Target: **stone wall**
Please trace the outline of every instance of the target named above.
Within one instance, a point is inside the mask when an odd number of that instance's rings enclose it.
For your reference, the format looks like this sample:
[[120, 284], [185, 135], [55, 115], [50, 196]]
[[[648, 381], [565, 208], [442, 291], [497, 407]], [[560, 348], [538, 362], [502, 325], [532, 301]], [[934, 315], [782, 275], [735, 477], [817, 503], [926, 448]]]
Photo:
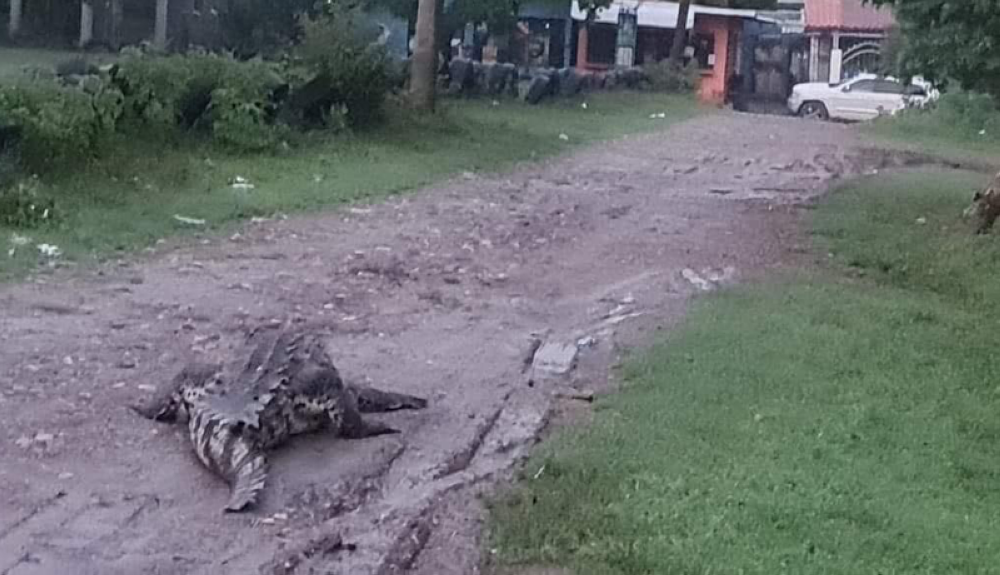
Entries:
[[483, 63], [465, 59], [453, 59], [448, 66], [446, 74], [441, 77], [441, 86], [446, 93], [456, 96], [516, 97], [530, 104], [536, 104], [548, 98], [575, 96], [583, 92], [620, 89], [641, 89], [649, 87], [649, 80], [644, 71], [639, 68], [617, 69], [606, 72], [582, 72], [574, 68], [539, 68], [535, 69], [519, 68], [512, 64]]

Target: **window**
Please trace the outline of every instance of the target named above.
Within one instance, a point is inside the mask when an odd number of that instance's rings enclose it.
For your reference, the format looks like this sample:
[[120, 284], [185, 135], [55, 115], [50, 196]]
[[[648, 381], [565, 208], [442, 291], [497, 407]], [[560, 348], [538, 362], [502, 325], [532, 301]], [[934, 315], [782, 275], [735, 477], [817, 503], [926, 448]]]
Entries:
[[588, 30], [588, 38], [587, 55], [589, 63], [610, 65], [615, 63], [617, 32], [617, 26], [609, 25], [599, 24], [597, 25], [591, 25]]
[[876, 81], [874, 80], [862, 80], [850, 85], [850, 92], [875, 92]]
[[698, 63], [699, 68], [703, 70], [709, 70], [714, 68], [716, 55], [715, 54], [715, 48], [714, 35], [710, 34], [695, 34], [692, 39], [695, 51], [694, 57]]
[[902, 84], [887, 80], [881, 80], [876, 82], [875, 91], [877, 93], [902, 95], [904, 92], [904, 88]]

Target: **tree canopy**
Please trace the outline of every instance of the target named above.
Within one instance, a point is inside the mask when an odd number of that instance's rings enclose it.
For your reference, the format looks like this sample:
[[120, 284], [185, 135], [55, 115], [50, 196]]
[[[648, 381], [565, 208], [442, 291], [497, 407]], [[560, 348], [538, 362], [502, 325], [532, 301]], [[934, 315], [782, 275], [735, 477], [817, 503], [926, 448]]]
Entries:
[[950, 80], [957, 81], [963, 88], [988, 93], [1000, 103], [1000, 5], [997, 0], [864, 0], [870, 4], [893, 6], [903, 36], [900, 46], [901, 71], [906, 75], [922, 75], [933, 82], [944, 83]]

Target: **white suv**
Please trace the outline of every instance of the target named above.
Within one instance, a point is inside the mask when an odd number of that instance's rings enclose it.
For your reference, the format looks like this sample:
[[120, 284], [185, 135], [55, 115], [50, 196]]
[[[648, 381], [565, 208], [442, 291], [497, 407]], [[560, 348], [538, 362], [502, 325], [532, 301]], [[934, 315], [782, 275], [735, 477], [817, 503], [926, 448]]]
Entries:
[[921, 79], [916, 79], [908, 87], [893, 78], [864, 74], [838, 84], [816, 83], [807, 83], [795, 85], [788, 100], [788, 108], [792, 113], [803, 117], [819, 119], [835, 119], [853, 121], [861, 121], [873, 119], [885, 114], [893, 115], [909, 106], [922, 107], [937, 97], [937, 91]]

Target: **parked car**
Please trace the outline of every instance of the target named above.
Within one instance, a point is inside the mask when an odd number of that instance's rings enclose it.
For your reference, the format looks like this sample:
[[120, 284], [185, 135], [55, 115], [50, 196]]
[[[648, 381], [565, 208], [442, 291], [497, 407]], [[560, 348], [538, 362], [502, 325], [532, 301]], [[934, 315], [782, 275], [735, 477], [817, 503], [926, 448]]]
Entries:
[[806, 83], [795, 85], [788, 100], [788, 108], [794, 114], [807, 118], [858, 121], [870, 120], [886, 114], [893, 115], [908, 107], [922, 107], [937, 98], [938, 92], [928, 83], [917, 77], [907, 86], [894, 78], [864, 74], [838, 84], [818, 83]]

